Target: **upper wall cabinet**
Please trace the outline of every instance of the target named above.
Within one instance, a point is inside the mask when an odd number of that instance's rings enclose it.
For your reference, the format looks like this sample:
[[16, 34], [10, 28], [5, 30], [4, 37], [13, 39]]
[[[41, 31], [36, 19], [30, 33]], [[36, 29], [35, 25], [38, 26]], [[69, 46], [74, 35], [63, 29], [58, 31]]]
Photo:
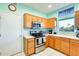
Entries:
[[51, 19], [47, 19], [43, 20], [43, 28], [45, 28], [50, 29], [55, 28], [56, 24], [56, 18], [49, 18]]
[[75, 24], [78, 29], [79, 27], [79, 11], [76, 11], [75, 16]]
[[33, 16], [33, 17], [32, 21], [35, 22], [37, 22], [38, 21], [36, 16]]
[[34, 16], [33, 17], [32, 21], [35, 22], [42, 22], [42, 17]]
[[55, 18], [46, 19], [41, 17], [35, 16], [34, 16], [30, 14], [25, 13], [24, 16], [24, 28], [32, 28], [32, 27], [33, 22], [41, 22], [42, 23], [41, 27], [42, 25], [42, 28], [50, 29], [55, 28], [56, 24], [56, 18], [54, 17]]
[[42, 22], [42, 17], [37, 17], [37, 21], [40, 22]]
[[30, 14], [25, 13], [24, 16], [24, 28], [32, 28], [32, 23], [35, 22], [42, 22], [43, 18], [42, 17], [34, 16]]
[[26, 14], [25, 12], [24, 17], [24, 28], [32, 28], [32, 20], [33, 16], [29, 14]]

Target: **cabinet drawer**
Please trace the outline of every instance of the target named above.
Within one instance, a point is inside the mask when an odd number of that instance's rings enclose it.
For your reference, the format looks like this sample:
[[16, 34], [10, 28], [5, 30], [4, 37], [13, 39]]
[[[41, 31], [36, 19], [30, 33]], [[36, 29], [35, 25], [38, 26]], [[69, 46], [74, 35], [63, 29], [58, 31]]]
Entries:
[[28, 48], [34, 47], [34, 42], [30, 42], [29, 44], [28, 42]]
[[30, 55], [34, 53], [34, 48], [29, 48], [28, 51], [28, 55]]
[[79, 40], [72, 39], [72, 40], [69, 41], [73, 43], [78, 43], [79, 45]]
[[29, 40], [28, 38], [28, 42], [32, 42], [33, 41], [34, 43], [34, 38], [30, 38]]
[[60, 40], [64, 42], [69, 42], [69, 39], [65, 38]]

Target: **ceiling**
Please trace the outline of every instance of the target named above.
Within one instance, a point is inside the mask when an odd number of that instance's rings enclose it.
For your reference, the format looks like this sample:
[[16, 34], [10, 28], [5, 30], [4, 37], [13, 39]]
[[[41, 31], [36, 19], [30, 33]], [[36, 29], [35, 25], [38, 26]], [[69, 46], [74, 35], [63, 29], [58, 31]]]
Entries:
[[[34, 9], [43, 13], [49, 13], [61, 8], [66, 6], [70, 4], [71, 3], [26, 3], [26, 5]], [[51, 7], [52, 8], [48, 8], [48, 5], [53, 5]], [[49, 6], [49, 7], [50, 7], [50, 6]]]

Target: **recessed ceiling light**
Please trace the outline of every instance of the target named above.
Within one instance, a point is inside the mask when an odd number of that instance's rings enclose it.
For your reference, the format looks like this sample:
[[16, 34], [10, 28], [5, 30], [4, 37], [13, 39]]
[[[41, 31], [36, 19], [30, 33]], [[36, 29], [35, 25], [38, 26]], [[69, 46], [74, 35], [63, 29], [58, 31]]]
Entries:
[[53, 6], [49, 4], [48, 7], [49, 8], [51, 8]]

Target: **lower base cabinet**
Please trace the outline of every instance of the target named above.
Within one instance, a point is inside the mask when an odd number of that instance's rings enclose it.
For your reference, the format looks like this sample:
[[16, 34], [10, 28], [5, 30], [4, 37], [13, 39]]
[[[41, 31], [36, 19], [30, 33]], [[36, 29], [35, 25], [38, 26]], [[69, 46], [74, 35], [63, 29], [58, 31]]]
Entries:
[[65, 38], [62, 38], [61, 41], [61, 50], [64, 54], [69, 55], [69, 39]]
[[50, 44], [49, 42], [49, 47], [54, 48], [54, 37], [51, 36], [49, 40]]
[[79, 40], [73, 40], [75, 39], [71, 40], [70, 41], [70, 56], [79, 56]]
[[[79, 56], [79, 40], [76, 39], [65, 38], [65, 37], [50, 36], [46, 39], [47, 43], [46, 44], [47, 44], [47, 47], [50, 47], [55, 49], [69, 56]], [[50, 38], [50, 39], [47, 39]], [[48, 40], [48, 41], [47, 40]], [[48, 44], [47, 43], [48, 43]]]
[[45, 46], [46, 48], [49, 47], [49, 41], [50, 37], [48, 35], [46, 38]]
[[61, 49], [60, 50], [61, 44], [61, 38], [59, 38], [55, 37], [55, 41], [54, 45], [55, 47], [54, 48], [60, 51]]
[[35, 43], [34, 38], [24, 38], [24, 51], [25, 55], [29, 56], [30, 55], [34, 54], [35, 52]]
[[49, 47], [54, 48], [54, 37], [52, 36], [47, 36], [46, 39], [46, 43], [45, 44], [46, 48]]
[[[69, 48], [70, 50], [69, 43], [70, 43], [68, 38], [60, 37], [52, 36], [48, 36], [47, 41], [48, 39], [47, 45], [50, 47], [62, 52], [67, 55], [69, 55]], [[49, 38], [50, 38], [50, 39], [49, 40]]]

